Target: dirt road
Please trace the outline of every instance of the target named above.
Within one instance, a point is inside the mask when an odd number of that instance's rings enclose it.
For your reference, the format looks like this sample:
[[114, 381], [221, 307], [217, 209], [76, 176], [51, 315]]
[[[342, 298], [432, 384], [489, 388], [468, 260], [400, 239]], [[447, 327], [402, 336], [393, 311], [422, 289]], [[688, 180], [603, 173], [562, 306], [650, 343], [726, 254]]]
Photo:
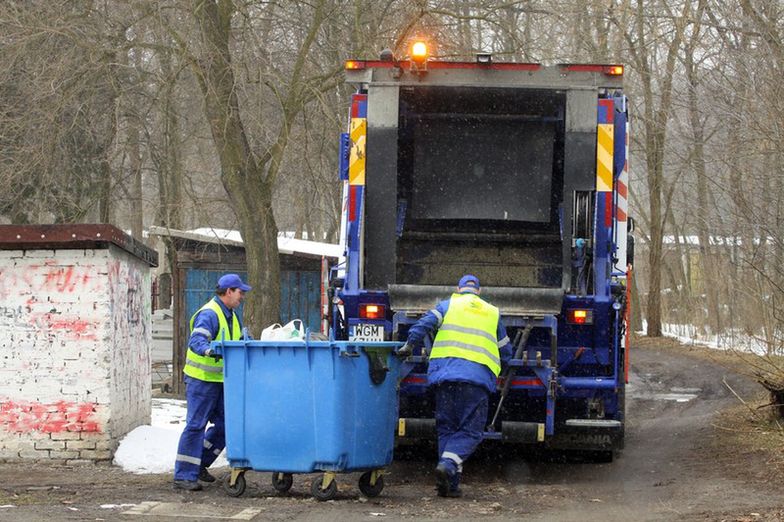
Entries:
[[0, 465], [0, 520], [172, 520], [187, 516], [187, 520], [224, 518], [261, 520], [342, 521], [392, 519], [442, 520], [595, 520], [618, 521], [661, 520], [779, 520], [784, 512], [784, 487], [781, 480], [769, 484], [759, 471], [764, 462], [753, 454], [744, 454], [742, 466], [731, 450], [717, 451], [715, 420], [717, 412], [737, 402], [721, 380], [725, 378], [740, 395], [754, 393], [757, 385], [713, 363], [679, 354], [675, 351], [646, 348], [632, 351], [632, 382], [627, 393], [627, 437], [625, 450], [611, 463], [592, 463], [557, 455], [533, 455], [527, 452], [506, 452], [499, 458], [497, 448], [488, 447], [465, 466], [463, 499], [444, 499], [434, 496], [433, 454], [396, 461], [390, 470], [382, 496], [369, 500], [360, 496], [356, 484], [358, 474], [340, 476], [338, 499], [323, 504], [312, 499], [309, 493], [310, 476], [296, 476], [289, 496], [275, 496], [268, 473], [247, 473], [248, 489], [241, 498], [228, 498], [217, 483], [197, 494], [173, 491], [168, 475], [132, 475], [111, 467], [55, 468], [42, 465]]

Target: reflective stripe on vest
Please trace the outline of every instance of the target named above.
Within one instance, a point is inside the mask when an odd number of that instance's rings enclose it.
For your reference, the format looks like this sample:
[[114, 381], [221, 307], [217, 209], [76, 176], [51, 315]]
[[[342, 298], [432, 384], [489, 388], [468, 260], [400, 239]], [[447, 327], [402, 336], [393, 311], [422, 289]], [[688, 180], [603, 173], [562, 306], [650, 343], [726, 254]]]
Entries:
[[497, 336], [497, 331], [500, 314], [499, 309], [480, 299], [476, 294], [453, 294], [448, 308], [434, 341], [430, 359], [452, 357], [461, 358], [487, 366], [497, 378], [500, 372], [500, 361]]
[[[199, 355], [188, 347], [186, 354], [185, 365], [183, 371], [188, 376], [207, 382], [223, 382], [223, 360], [216, 360], [212, 357]], [[221, 307], [215, 300], [211, 299], [192, 316], [190, 322], [190, 332], [194, 331], [193, 327], [196, 316], [204, 310], [211, 310], [216, 314], [219, 324], [219, 329], [215, 339], [236, 340], [241, 339], [241, 328], [236, 314], [232, 312], [232, 329], [229, 330], [228, 323]], [[211, 342], [209, 332], [200, 332], [205, 333]]]

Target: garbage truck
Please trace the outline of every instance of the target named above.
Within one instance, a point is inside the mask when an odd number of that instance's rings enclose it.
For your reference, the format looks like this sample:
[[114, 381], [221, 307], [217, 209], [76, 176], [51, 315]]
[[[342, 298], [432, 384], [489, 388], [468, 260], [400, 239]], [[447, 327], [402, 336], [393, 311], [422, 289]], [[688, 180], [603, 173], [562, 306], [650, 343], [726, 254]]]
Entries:
[[[623, 92], [623, 65], [503, 63], [484, 53], [469, 62], [441, 61], [428, 56], [420, 47], [403, 60], [386, 51], [376, 60], [347, 60], [345, 78], [355, 89], [351, 99], [348, 131], [340, 136], [340, 178], [343, 188], [341, 239], [345, 255], [331, 272], [329, 320], [335, 339], [363, 341], [405, 341], [409, 328], [439, 301], [450, 296], [462, 274], [475, 274], [482, 283], [482, 296], [499, 309], [516, 354], [498, 377], [498, 392], [491, 399], [484, 438], [509, 443], [537, 444], [549, 448], [582, 450], [610, 457], [624, 444], [625, 394], [629, 364], [628, 328], [631, 256], [627, 257], [628, 143], [628, 104]], [[434, 398], [427, 386], [427, 346], [407, 359], [399, 390], [398, 442], [435, 439]]]

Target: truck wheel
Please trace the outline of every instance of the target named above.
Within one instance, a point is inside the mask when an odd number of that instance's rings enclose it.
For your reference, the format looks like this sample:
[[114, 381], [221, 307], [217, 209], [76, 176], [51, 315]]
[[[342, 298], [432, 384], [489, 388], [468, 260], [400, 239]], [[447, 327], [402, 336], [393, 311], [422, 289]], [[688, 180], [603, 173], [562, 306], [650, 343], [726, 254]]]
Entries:
[[311, 493], [316, 500], [325, 501], [333, 499], [337, 492], [337, 484], [334, 478], [325, 489], [322, 489], [322, 484], [323, 480], [320, 478], [318, 479], [314, 479], [311, 484]]
[[366, 496], [370, 498], [377, 497], [382, 492], [384, 485], [383, 476], [378, 476], [374, 485], [371, 485], [371, 481], [372, 471], [369, 471], [362, 474], [359, 480], [358, 485], [361, 492]]
[[293, 485], [293, 476], [289, 473], [285, 473], [273, 472], [272, 477], [272, 485], [275, 490], [279, 493], [287, 493]]

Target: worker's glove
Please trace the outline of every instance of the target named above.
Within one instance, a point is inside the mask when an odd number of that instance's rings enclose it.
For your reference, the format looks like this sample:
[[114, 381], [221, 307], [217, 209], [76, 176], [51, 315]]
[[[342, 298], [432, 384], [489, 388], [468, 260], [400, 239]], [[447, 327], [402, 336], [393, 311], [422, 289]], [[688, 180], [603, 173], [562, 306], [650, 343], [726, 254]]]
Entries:
[[403, 357], [407, 357], [411, 355], [413, 351], [413, 347], [407, 342], [406, 342], [396, 351], [397, 355]]
[[212, 357], [215, 361], [218, 361], [222, 359], [222, 355], [214, 352], [212, 348], [207, 348], [209, 349], [205, 350], [204, 355], [208, 357]]

